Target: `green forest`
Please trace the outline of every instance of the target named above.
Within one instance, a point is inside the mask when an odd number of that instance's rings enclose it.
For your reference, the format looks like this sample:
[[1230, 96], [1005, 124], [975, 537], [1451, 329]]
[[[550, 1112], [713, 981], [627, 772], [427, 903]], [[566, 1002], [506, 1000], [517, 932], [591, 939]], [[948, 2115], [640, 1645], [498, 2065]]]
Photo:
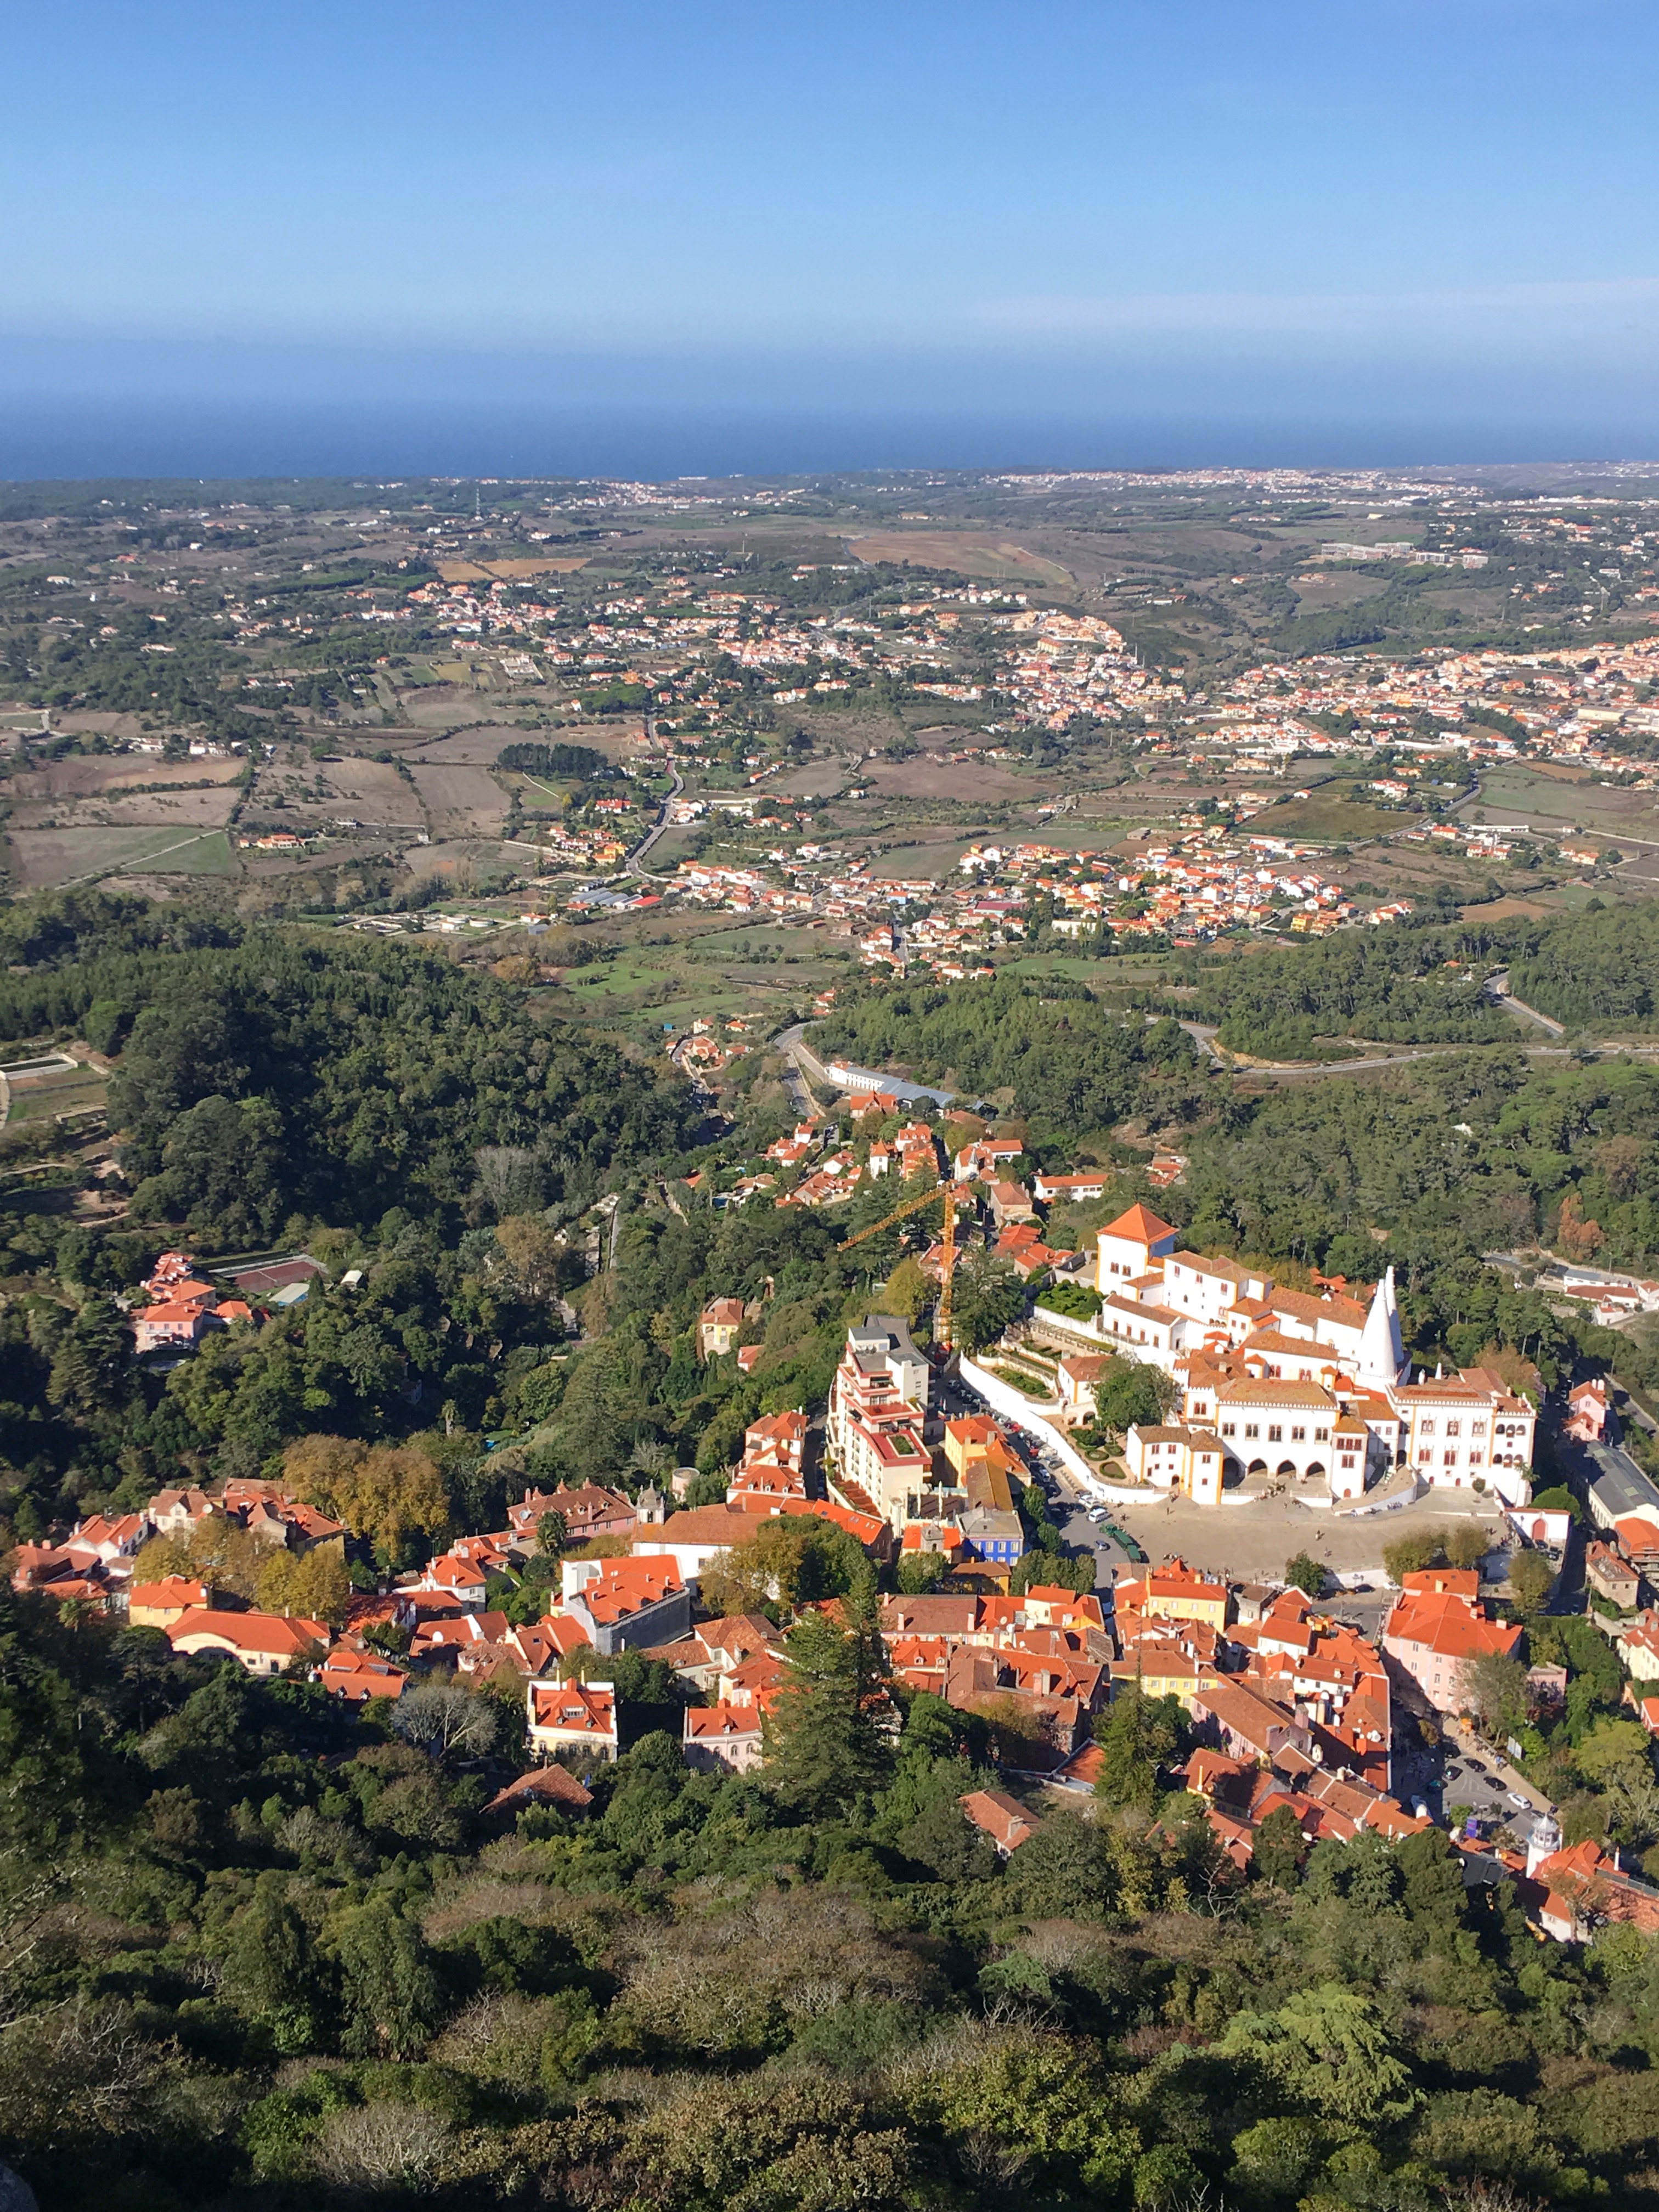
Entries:
[[[6, 916], [0, 1027], [16, 1042], [83, 1034], [114, 1057], [110, 1109], [130, 1209], [103, 1229], [75, 1212], [89, 1171], [53, 1163], [51, 1129], [25, 1122], [1, 1138], [0, 1235], [8, 1248], [0, 1447], [9, 1469], [0, 1515], [26, 1535], [78, 1509], [137, 1505], [179, 1472], [250, 1474], [307, 1433], [427, 1440], [452, 1491], [452, 1526], [485, 1526], [512, 1480], [619, 1476], [635, 1462], [724, 1467], [757, 1414], [823, 1399], [848, 1322], [924, 1232], [901, 1225], [842, 1255], [841, 1245], [887, 1209], [875, 1188], [835, 1212], [716, 1206], [717, 1191], [781, 1126], [767, 1113], [718, 1133], [687, 1085], [542, 1008], [537, 994], [421, 947], [230, 921], [173, 907], [70, 893]], [[868, 993], [818, 1032], [821, 1045], [955, 1082], [1017, 1108], [1032, 1158], [1052, 1170], [1112, 1161], [1123, 1198], [1150, 1194], [1194, 1246], [1366, 1277], [1383, 1246], [1399, 1273], [1414, 1358], [1469, 1362], [1490, 1344], [1519, 1348], [1551, 1377], [1616, 1350], [1639, 1373], [1641, 1349], [1556, 1314], [1545, 1294], [1482, 1258], [1552, 1239], [1571, 1256], [1649, 1270], [1659, 1264], [1659, 1074], [1621, 1059], [1532, 1060], [1514, 1046], [1438, 1054], [1367, 1085], [1336, 1079], [1250, 1097], [1201, 1073], [1190, 1037], [1173, 1021], [1106, 1005], [1076, 983], [996, 983]], [[324, 1269], [308, 1297], [254, 1329], [218, 1333], [165, 1378], [140, 1369], [117, 1304], [170, 1243], [205, 1255], [307, 1249]], [[971, 1245], [956, 1286], [960, 1341], [986, 1343], [1023, 1311], [1029, 1294], [1008, 1264]], [[752, 1371], [695, 1358], [694, 1322], [708, 1297], [737, 1295], [754, 1306]], [[1155, 1194], [1136, 1183], [1138, 1153], [1109, 1133], [1124, 1121], [1183, 1128], [1184, 1182]], [[620, 1202], [603, 1270], [590, 1279], [581, 1218], [603, 1194]], [[671, 1208], [656, 1178], [711, 1167]], [[904, 1294], [920, 1325], [930, 1295], [918, 1275]], [[1281, 957], [1324, 971], [1326, 946]]]
[[1650, 900], [1610, 906], [1593, 897], [1583, 910], [1549, 917], [1482, 919], [1478, 906], [1461, 922], [1433, 907], [1406, 923], [1301, 944], [1232, 947], [1177, 962], [1178, 994], [1149, 984], [1115, 987], [1103, 967], [1098, 1000], [1119, 1007], [1112, 1024], [1069, 1011], [1092, 994], [1081, 981], [1007, 977], [950, 988], [908, 984], [865, 990], [841, 1005], [818, 1033], [826, 1046], [855, 1057], [905, 1063], [921, 1078], [985, 1094], [1007, 1085], [1020, 1090], [1022, 1111], [1048, 1115], [1057, 1125], [1114, 1119], [1143, 1077], [1172, 1078], [1182, 1073], [1182, 1048], [1164, 1030], [1135, 1045], [1127, 1034], [1142, 1015], [1169, 1013], [1215, 1025], [1222, 1048], [1274, 1060], [1318, 1058], [1317, 1040], [1360, 1039], [1390, 1045], [1498, 1045], [1540, 1042], [1534, 1029], [1521, 1030], [1485, 987], [1488, 977], [1507, 968], [1515, 995], [1565, 1026], [1570, 1036], [1640, 1036], [1659, 1027], [1659, 915]]
[[923, 1080], [949, 1083], [971, 1099], [1006, 1091], [1017, 1097], [1021, 1112], [1059, 1128], [1097, 1129], [1138, 1110], [1184, 1119], [1203, 1097], [1194, 1046], [1171, 1019], [1147, 1026], [1139, 1014], [1113, 1015], [1080, 983], [1055, 979], [1037, 984], [1008, 977], [953, 987], [907, 985], [866, 994], [834, 1013], [814, 1035], [817, 1049], [845, 1054], [867, 1065], [908, 1066]]

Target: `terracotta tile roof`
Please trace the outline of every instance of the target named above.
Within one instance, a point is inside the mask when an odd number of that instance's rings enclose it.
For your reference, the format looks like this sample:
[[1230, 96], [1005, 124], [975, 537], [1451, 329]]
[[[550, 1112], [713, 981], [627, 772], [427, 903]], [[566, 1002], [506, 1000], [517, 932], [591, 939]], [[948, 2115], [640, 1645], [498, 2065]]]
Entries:
[[291, 1618], [256, 1612], [234, 1613], [193, 1607], [163, 1631], [176, 1649], [192, 1638], [208, 1638], [235, 1651], [295, 1658], [313, 1645], [328, 1646], [331, 1633], [324, 1623], [297, 1617]]
[[177, 1576], [167, 1576], [155, 1582], [132, 1585], [129, 1591], [129, 1608], [157, 1610], [173, 1607], [204, 1610], [208, 1607], [210, 1594], [207, 1584]]
[[1355, 1330], [1363, 1330], [1367, 1316], [1365, 1307], [1339, 1294], [1322, 1298], [1277, 1288], [1270, 1292], [1267, 1303], [1270, 1311], [1286, 1314], [1311, 1325], [1322, 1320]]
[[1264, 1378], [1225, 1382], [1218, 1387], [1218, 1403], [1227, 1407], [1252, 1405], [1292, 1407], [1336, 1412], [1336, 1401], [1328, 1391], [1311, 1382]]
[[759, 1735], [762, 1725], [762, 1711], [758, 1706], [719, 1704], [705, 1708], [686, 1707], [684, 1717], [684, 1741], [690, 1742], [727, 1741], [738, 1737], [751, 1738]]
[[408, 1671], [386, 1657], [367, 1651], [336, 1649], [318, 1669], [317, 1679], [321, 1687], [351, 1702], [361, 1702], [371, 1698], [401, 1698], [410, 1679]]
[[968, 1820], [1006, 1852], [1012, 1852], [1037, 1832], [1037, 1825], [1016, 1799], [1000, 1790], [981, 1790], [966, 1794], [957, 1801]]
[[1422, 1595], [1405, 1592], [1396, 1601], [1387, 1623], [1384, 1643], [1418, 1645], [1444, 1657], [1468, 1661], [1492, 1652], [1512, 1653], [1523, 1634], [1520, 1624], [1505, 1624], [1489, 1620], [1462, 1599], [1449, 1595]]
[[527, 1687], [531, 1727], [598, 1739], [611, 1740], [616, 1736], [615, 1692], [610, 1684], [544, 1682], [535, 1680]]
[[592, 1795], [576, 1778], [555, 1762], [522, 1774], [496, 1794], [483, 1809], [487, 1815], [517, 1811], [532, 1804], [554, 1805], [574, 1811], [585, 1810], [593, 1803]]
[[1164, 1221], [1142, 1204], [1138, 1202], [1098, 1233], [1105, 1236], [1150, 1245], [1177, 1234], [1174, 1225]]

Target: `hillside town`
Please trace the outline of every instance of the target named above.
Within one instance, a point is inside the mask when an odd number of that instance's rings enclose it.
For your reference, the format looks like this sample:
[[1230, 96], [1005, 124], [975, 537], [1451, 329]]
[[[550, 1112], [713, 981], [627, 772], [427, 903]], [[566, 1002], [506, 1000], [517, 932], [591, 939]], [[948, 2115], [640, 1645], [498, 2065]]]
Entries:
[[[82, 1522], [62, 1543], [19, 1547], [12, 1586], [160, 1632], [175, 1653], [229, 1659], [253, 1677], [305, 1676], [349, 1707], [380, 1711], [427, 1684], [451, 1682], [516, 1701], [529, 1765], [498, 1796], [503, 1814], [541, 1803], [580, 1813], [596, 1770], [625, 1749], [626, 1700], [607, 1662], [657, 1662], [672, 1677], [687, 1767], [742, 1776], [765, 1768], [769, 1717], [788, 1681], [787, 1613], [708, 1616], [701, 1586], [780, 1516], [822, 1517], [886, 1568], [939, 1524], [916, 1514], [927, 1465], [916, 1433], [894, 1426], [899, 1382], [915, 1358], [890, 1321], [853, 1329], [839, 1381], [838, 1464], [857, 1457], [856, 1437], [886, 1439], [883, 1453], [857, 1459], [876, 1496], [845, 1471], [811, 1497], [803, 1463], [808, 1423], [796, 1413], [753, 1424], [723, 1504], [676, 1508], [648, 1483], [635, 1498], [599, 1485], [523, 1494], [502, 1530], [462, 1539], [376, 1595], [353, 1596], [335, 1624], [297, 1611], [259, 1609], [197, 1575], [143, 1571], [158, 1543], [212, 1552], [214, 1528], [243, 1530], [268, 1560], [342, 1559], [347, 1531], [271, 1482], [161, 1492], [145, 1510]], [[977, 1416], [945, 1422], [939, 1499], [960, 1516], [957, 1588], [879, 1601], [890, 1684], [989, 1723], [1004, 1788], [963, 1799], [963, 1813], [1007, 1855], [1037, 1832], [1044, 1802], [1089, 1796], [1101, 1775], [1103, 1733], [1117, 1698], [1176, 1701], [1193, 1747], [1171, 1778], [1196, 1798], [1226, 1858], [1247, 1869], [1263, 1824], [1287, 1812], [1306, 1844], [1372, 1832], [1392, 1842], [1431, 1828], [1440, 1787], [1419, 1756], [1420, 1720], [1468, 1735], [1469, 1666], [1514, 1650], [1522, 1633], [1482, 1599], [1480, 1573], [1443, 1568], [1405, 1571], [1375, 1642], [1293, 1584], [1244, 1583], [1170, 1559], [1091, 1593], [1034, 1581], [1014, 1591], [1007, 1571], [1022, 1549], [1009, 1484], [1018, 1459], [1000, 1423]], [[1455, 1836], [1478, 1880], [1511, 1880], [1528, 1917], [1557, 1942], [1581, 1940], [1590, 1918], [1659, 1929], [1659, 1896], [1595, 1847], [1562, 1848], [1551, 1808], [1531, 1793], [1516, 1798], [1538, 1815], [1524, 1848], [1470, 1816]], [[1620, 1627], [1616, 1640], [1636, 1686], [1659, 1678], [1659, 1611]], [[550, 1543], [568, 1546], [552, 1584], [535, 1570]], [[1644, 1725], [1659, 1734], [1659, 1696], [1642, 1697]], [[540, 1589], [539, 1614], [518, 1601]]]
[[[898, 1317], [874, 1312], [848, 1328], [821, 1432], [801, 1410], [753, 1420], [717, 1503], [684, 1503], [694, 1469], [629, 1492], [599, 1483], [522, 1492], [501, 1529], [463, 1536], [374, 1589], [346, 1575], [349, 1529], [276, 1480], [162, 1490], [141, 1510], [88, 1517], [59, 1540], [19, 1544], [10, 1565], [13, 1589], [159, 1633], [177, 1654], [225, 1658], [254, 1678], [302, 1677], [365, 1713], [446, 1681], [517, 1705], [526, 1765], [497, 1794], [501, 1817], [542, 1805], [580, 1818], [596, 1770], [627, 1748], [629, 1666], [656, 1665], [672, 1685], [687, 1769], [740, 1777], [766, 1771], [769, 1721], [789, 1680], [788, 1605], [723, 1615], [704, 1601], [769, 1526], [831, 1528], [898, 1588], [880, 1598], [879, 1625], [894, 1693], [928, 1696], [988, 1725], [1000, 1786], [964, 1795], [963, 1814], [1007, 1858], [1039, 1831], [1045, 1807], [1094, 1793], [1116, 1703], [1173, 1700], [1190, 1743], [1170, 1778], [1196, 1800], [1226, 1861], [1247, 1871], [1263, 1826], [1285, 1814], [1307, 1844], [1372, 1832], [1393, 1843], [1444, 1824], [1454, 1781], [1425, 1750], [1448, 1731], [1476, 1769], [1474, 1668], [1514, 1656], [1522, 1629], [1491, 1601], [1482, 1566], [1405, 1568], [1372, 1635], [1294, 1582], [1249, 1583], [1172, 1558], [1082, 1590], [1043, 1580], [1030, 1535], [1029, 1485], [1047, 1421], [951, 1409], [984, 1373], [965, 1358], [951, 1384]], [[1209, 1504], [1267, 1474], [1334, 1505], [1402, 1478], [1410, 1494], [1485, 1491], [1506, 1510], [1511, 1544], [1565, 1549], [1568, 1515], [1528, 1505], [1536, 1409], [1490, 1372], [1411, 1378], [1390, 1273], [1365, 1297], [1285, 1291], [1261, 1273], [1184, 1251], [1172, 1227], [1139, 1204], [1099, 1230], [1090, 1268], [1100, 1286], [1092, 1317], [1036, 1307], [1079, 1419], [1109, 1359], [1151, 1364], [1180, 1392], [1181, 1422], [1128, 1427], [1121, 1471], [1147, 1488]], [[1610, 1921], [1659, 1929], [1659, 1896], [1593, 1841], [1564, 1844], [1554, 1805], [1524, 1784], [1511, 1800], [1531, 1818], [1522, 1838], [1495, 1814], [1452, 1824], [1472, 1881], [1507, 1881], [1540, 1935], [1566, 1943]], [[1659, 1491], [1609, 1458], [1590, 1501], [1601, 1533], [1586, 1554], [1589, 1582], [1619, 1610], [1601, 1621], [1644, 1728], [1659, 1736], [1659, 1615], [1639, 1608], [1659, 1575]], [[186, 1252], [171, 1252], [154, 1268], [131, 1325], [153, 1350], [185, 1353], [205, 1326], [246, 1325], [247, 1300], [220, 1298]], [[1018, 1192], [1018, 1141], [978, 1138], [950, 1160], [952, 1187]], [[747, 1309], [730, 1297], [708, 1303], [696, 1331], [699, 1359], [741, 1364]], [[1565, 1433], [1607, 1455], [1618, 1433], [1603, 1384], [1574, 1390]], [[307, 1277], [244, 1285], [266, 1299], [291, 1294]], [[1547, 1700], [1565, 1678], [1543, 1666], [1528, 1678]]]

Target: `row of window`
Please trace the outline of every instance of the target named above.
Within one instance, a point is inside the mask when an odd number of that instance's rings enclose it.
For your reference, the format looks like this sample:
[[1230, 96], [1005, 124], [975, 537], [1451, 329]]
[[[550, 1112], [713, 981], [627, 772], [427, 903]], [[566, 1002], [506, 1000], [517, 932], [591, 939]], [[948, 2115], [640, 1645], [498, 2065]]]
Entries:
[[[1518, 1422], [1504, 1422], [1494, 1425], [1494, 1435], [1500, 1437], [1519, 1437], [1524, 1433], [1525, 1424]], [[1421, 1418], [1417, 1425], [1419, 1436], [1433, 1436], [1437, 1431], [1435, 1416]], [[1461, 1435], [1460, 1418], [1451, 1417], [1446, 1420], [1443, 1432], [1447, 1437], [1455, 1437]], [[1471, 1420], [1469, 1434], [1474, 1437], [1485, 1437], [1487, 1423], [1483, 1417]]]
[[[1277, 1443], [1285, 1441], [1285, 1425], [1275, 1422], [1267, 1425], [1266, 1434], [1267, 1442]], [[1248, 1422], [1243, 1425], [1243, 1438], [1248, 1441], [1259, 1440], [1261, 1431], [1259, 1423]], [[1304, 1442], [1309, 1438], [1306, 1425], [1292, 1425], [1290, 1429], [1290, 1441]], [[1313, 1440], [1316, 1443], [1329, 1442], [1331, 1431], [1328, 1425], [1314, 1427]], [[1227, 1420], [1222, 1424], [1220, 1432], [1224, 1438], [1235, 1437], [1237, 1425]]]

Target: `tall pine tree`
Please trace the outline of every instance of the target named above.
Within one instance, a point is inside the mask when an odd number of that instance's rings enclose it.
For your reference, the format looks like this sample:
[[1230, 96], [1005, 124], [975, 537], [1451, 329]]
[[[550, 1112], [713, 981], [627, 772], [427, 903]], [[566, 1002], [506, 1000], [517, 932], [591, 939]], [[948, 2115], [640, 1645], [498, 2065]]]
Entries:
[[893, 1766], [888, 1661], [880, 1628], [874, 1577], [866, 1571], [841, 1602], [842, 1620], [812, 1610], [792, 1631], [787, 1642], [786, 1683], [763, 1727], [769, 1778], [782, 1801], [815, 1818], [843, 1817], [885, 1784]]

